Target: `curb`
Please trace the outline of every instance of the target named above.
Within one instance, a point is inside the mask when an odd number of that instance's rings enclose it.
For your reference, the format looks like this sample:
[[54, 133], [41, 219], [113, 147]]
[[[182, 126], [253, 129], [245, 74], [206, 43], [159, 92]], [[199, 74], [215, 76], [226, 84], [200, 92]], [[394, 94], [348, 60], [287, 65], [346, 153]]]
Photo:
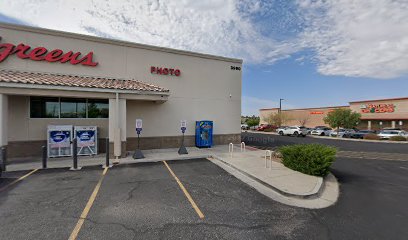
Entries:
[[[408, 144], [408, 141], [398, 141], [380, 140], [366, 140], [362, 139], [344, 138], [340, 138], [324, 136], [321, 136], [307, 135], [307, 137], [310, 137], [318, 139], [338, 140], [343, 141], [356, 142], [375, 143], [379, 143], [398, 144]], [[268, 135], [274, 135], [278, 136], [280, 135], [275, 132], [271, 132], [255, 131], [244, 131], [242, 132], [252, 133], [256, 133]]]
[[267, 183], [260, 179], [252, 175], [245, 172], [229, 163], [220, 157], [213, 155], [212, 157], [218, 160], [224, 164], [236, 170], [242, 174], [265, 186], [275, 191], [284, 196], [289, 197], [301, 199], [311, 199], [316, 198], [320, 195], [324, 188], [322, 187], [324, 186], [322, 177], [318, 177], [318, 181], [313, 190], [307, 193], [303, 194], [295, 194], [287, 192]]

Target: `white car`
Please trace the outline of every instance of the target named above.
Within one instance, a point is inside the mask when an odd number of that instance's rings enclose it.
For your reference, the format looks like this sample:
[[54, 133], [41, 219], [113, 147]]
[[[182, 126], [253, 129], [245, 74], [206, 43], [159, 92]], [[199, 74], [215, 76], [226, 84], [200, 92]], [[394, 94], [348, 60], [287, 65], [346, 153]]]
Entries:
[[337, 137], [348, 138], [357, 131], [353, 130], [355, 129], [339, 129], [339, 133], [337, 133], [337, 130], [331, 131], [330, 136], [333, 137]]
[[330, 134], [332, 130], [331, 128], [325, 127], [318, 127], [320, 128], [315, 128], [315, 129], [311, 131], [311, 135], [324, 136], [330, 136]]
[[293, 126], [289, 126], [291, 127], [279, 128], [278, 127], [278, 131], [277, 129], [278, 134], [282, 136], [287, 135], [300, 136], [305, 137], [307, 135], [307, 131], [308, 131], [305, 127]]
[[376, 134], [381, 138], [379, 139], [389, 139], [394, 136], [402, 136], [406, 138], [408, 138], [408, 133], [406, 131], [402, 130], [383, 130], [378, 133], [380, 134]]
[[246, 124], [241, 124], [241, 130], [249, 130], [249, 126]]

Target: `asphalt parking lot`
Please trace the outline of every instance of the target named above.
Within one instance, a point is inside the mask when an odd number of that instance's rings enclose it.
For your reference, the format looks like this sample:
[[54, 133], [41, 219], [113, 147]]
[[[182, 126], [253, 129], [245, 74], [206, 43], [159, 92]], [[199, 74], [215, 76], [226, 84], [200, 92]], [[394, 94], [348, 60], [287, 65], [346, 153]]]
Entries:
[[[31, 172], [8, 172], [0, 182], [0, 239], [405, 239], [408, 234], [408, 212], [406, 207], [408, 175], [408, 162], [338, 158], [331, 170], [339, 180], [341, 193], [338, 202], [333, 206], [323, 209], [312, 210], [283, 205], [268, 198], [229, 174], [207, 159], [202, 159], [121, 165], [105, 170], [100, 167], [86, 167], [79, 171], [70, 171], [66, 169], [50, 169]], [[25, 176], [21, 181], [15, 181]]]
[[[7, 173], [0, 185], [0, 234], [5, 239], [68, 239], [75, 236], [79, 239], [200, 239], [264, 239], [273, 237], [277, 239], [302, 239], [306, 236], [319, 239], [318, 231], [308, 231], [307, 236], [303, 230], [316, 228], [318, 224], [313, 219], [313, 215], [308, 210], [282, 205], [262, 195], [206, 159], [195, 159], [182, 161], [166, 162], [184, 187], [204, 217], [201, 218], [172, 174], [163, 162], [125, 165], [113, 167], [103, 176], [101, 167], [89, 167], [79, 171], [69, 171], [65, 169], [51, 170], [39, 170], [9, 187], [6, 186], [28, 172]], [[101, 185], [90, 208], [89, 202], [98, 183], [102, 178]], [[81, 220], [80, 216], [88, 206], [89, 213]], [[79, 229], [77, 224], [83, 221]]]

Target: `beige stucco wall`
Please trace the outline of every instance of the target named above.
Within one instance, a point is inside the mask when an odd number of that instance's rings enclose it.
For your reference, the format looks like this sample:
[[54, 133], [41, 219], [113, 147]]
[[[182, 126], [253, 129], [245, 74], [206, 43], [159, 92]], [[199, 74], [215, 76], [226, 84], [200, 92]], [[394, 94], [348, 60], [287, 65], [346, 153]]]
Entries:
[[[94, 51], [94, 60], [100, 63], [95, 67], [27, 60], [12, 56], [0, 63], [0, 69], [11, 69], [23, 71], [45, 72], [134, 79], [154, 84], [169, 89], [171, 94], [168, 101], [162, 104], [150, 102], [128, 101], [127, 106], [127, 137], [135, 136], [134, 124], [135, 118], [142, 118], [144, 122], [144, 136], [172, 136], [180, 134], [179, 123], [182, 118], [188, 120], [188, 127], [187, 134], [194, 134], [193, 124], [195, 120], [214, 120], [214, 134], [233, 134], [240, 133], [241, 95], [241, 71], [231, 70], [231, 66], [243, 67], [239, 60], [196, 55], [192, 53], [155, 49], [143, 49], [148, 47], [140, 46], [122, 42], [118, 42], [50, 31], [27, 28], [18, 28], [0, 24], [1, 43], [11, 43], [16, 45], [20, 43], [28, 44], [32, 47], [45, 46], [48, 50], [61, 49], [65, 52], [72, 51], [79, 51], [86, 55], [89, 51]], [[100, 136], [105, 137], [108, 131], [108, 120], [70, 119], [29, 119], [28, 97], [13, 96], [9, 102], [9, 109], [10, 128], [9, 141], [37, 140], [45, 139], [47, 125], [51, 124], [94, 125], [101, 126], [101, 132]], [[181, 77], [158, 75], [150, 74], [150, 66], [177, 68], [181, 70]], [[3, 89], [3, 93], [8, 91]]]
[[[292, 126], [299, 125], [303, 122], [305, 123], [304, 126], [309, 127], [324, 126], [328, 126], [323, 120], [326, 115], [331, 111], [337, 108], [349, 108], [348, 107], [341, 107], [330, 107], [318, 108], [296, 109], [282, 110], [282, 113], [286, 114], [288, 120], [282, 124]], [[279, 109], [261, 109], [260, 112], [261, 119], [261, 123], [266, 123], [265, 119], [272, 113], [277, 113]]]

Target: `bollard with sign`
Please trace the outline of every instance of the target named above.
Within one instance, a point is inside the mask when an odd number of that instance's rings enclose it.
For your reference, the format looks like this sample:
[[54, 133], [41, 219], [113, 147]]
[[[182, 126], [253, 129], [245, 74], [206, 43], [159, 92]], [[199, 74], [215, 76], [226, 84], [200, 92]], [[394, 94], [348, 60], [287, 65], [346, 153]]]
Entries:
[[181, 145], [178, 151], [178, 154], [188, 154], [188, 152], [185, 146], [184, 145], [184, 135], [186, 130], [187, 124], [186, 120], [181, 120], [180, 125], [182, 133], [182, 140]]
[[134, 153], [133, 156], [134, 159], [140, 159], [144, 158], [144, 156], [140, 149], [140, 134], [142, 130], [142, 119], [136, 119], [136, 132], [138, 137], [137, 138], [137, 148]]

